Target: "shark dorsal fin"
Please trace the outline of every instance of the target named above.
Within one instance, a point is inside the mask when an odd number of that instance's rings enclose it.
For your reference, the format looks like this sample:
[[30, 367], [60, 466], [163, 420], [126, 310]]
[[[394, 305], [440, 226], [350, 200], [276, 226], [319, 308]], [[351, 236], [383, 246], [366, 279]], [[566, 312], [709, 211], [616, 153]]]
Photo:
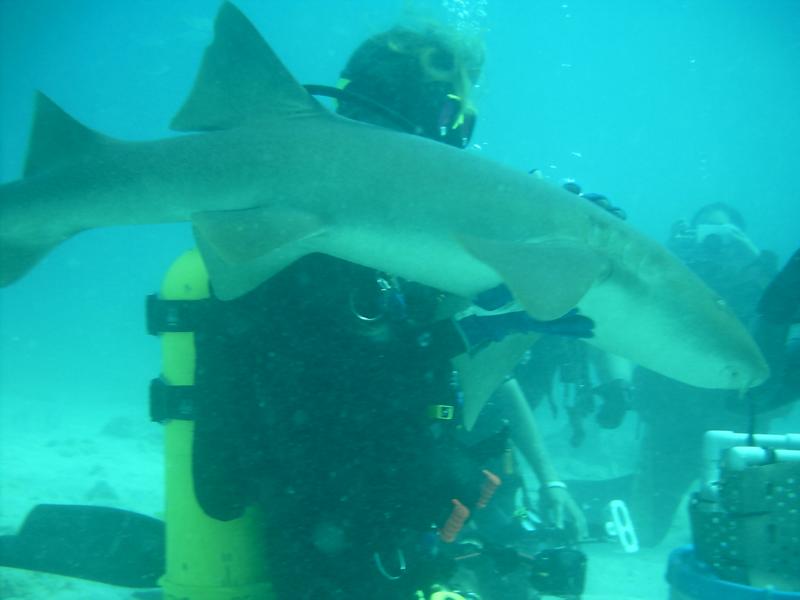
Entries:
[[178, 131], [203, 131], [229, 129], [278, 113], [289, 114], [323, 109], [291, 75], [250, 21], [232, 3], [224, 2], [216, 16], [214, 39], [206, 50], [193, 88], [188, 98], [171, 123], [171, 129]]
[[24, 170], [24, 177], [35, 176], [64, 163], [75, 161], [77, 157], [84, 156], [93, 152], [101, 146], [114, 141], [113, 139], [96, 132], [73, 118], [42, 92], [36, 92], [33, 122]]

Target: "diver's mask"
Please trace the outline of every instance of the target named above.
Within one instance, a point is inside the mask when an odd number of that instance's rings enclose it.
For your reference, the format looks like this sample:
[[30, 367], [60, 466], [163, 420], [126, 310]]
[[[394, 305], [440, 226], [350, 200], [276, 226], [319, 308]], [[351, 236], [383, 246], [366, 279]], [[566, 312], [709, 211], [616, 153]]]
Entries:
[[465, 148], [470, 142], [477, 118], [474, 111], [465, 107], [462, 99], [456, 94], [449, 93], [440, 98], [440, 105], [435, 123], [425, 135], [431, 138], [459, 148]]
[[460, 148], [465, 148], [470, 142], [476, 122], [476, 114], [473, 108], [467, 106], [462, 97], [450, 91], [452, 85], [444, 81], [431, 81], [387, 98], [379, 98], [375, 96], [373, 87], [358, 80], [341, 79], [339, 85], [339, 90], [322, 86], [306, 86], [312, 88], [311, 93], [337, 97], [348, 102], [350, 107], [346, 115], [359, 120], [387, 126], [442, 142]]
[[729, 245], [745, 237], [742, 231], [735, 225], [731, 223], [723, 224], [698, 224], [695, 230], [696, 243], [707, 245], [713, 248]]
[[709, 263], [723, 264], [732, 267], [745, 267], [751, 264], [760, 254], [759, 250], [740, 228], [731, 223], [719, 224], [698, 224], [694, 229], [682, 222], [673, 228], [673, 234], [669, 242], [670, 248], [688, 264], [704, 262]]

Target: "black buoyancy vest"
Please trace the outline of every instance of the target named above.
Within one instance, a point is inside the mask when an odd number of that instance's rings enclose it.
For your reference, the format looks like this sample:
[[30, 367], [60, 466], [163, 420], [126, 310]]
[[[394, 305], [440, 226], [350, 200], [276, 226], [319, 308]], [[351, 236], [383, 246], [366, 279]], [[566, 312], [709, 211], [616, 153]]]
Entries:
[[426, 413], [429, 405], [454, 403], [454, 388], [449, 354], [427, 338], [426, 325], [433, 323], [444, 294], [419, 284], [397, 283], [371, 269], [316, 253], [303, 258], [239, 300], [224, 303], [224, 311], [197, 335], [197, 386], [205, 400], [198, 402], [195, 451], [196, 488], [204, 509], [217, 518], [234, 518], [260, 495], [264, 479], [299, 510], [335, 521], [351, 523], [359, 543], [370, 543], [373, 536], [385, 536], [387, 529], [424, 528], [450, 507], [450, 497], [465, 498], [479, 488], [475, 480], [465, 481], [464, 473], [480, 471], [456, 463], [446, 435], [436, 431]]

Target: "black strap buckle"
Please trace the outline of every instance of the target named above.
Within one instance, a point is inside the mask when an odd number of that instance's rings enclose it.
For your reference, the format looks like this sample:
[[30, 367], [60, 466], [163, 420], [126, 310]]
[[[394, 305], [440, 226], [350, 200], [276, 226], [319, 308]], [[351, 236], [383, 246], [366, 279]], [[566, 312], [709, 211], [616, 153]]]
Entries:
[[213, 308], [210, 304], [218, 302], [211, 298], [199, 300], [167, 300], [159, 298], [156, 294], [146, 296], [146, 321], [148, 334], [156, 336], [162, 333], [185, 332], [193, 332], [203, 328], [204, 323], [210, 318]]
[[149, 393], [150, 405], [150, 416], [151, 420], [162, 424], [171, 419], [192, 421], [195, 417], [195, 398], [196, 388], [190, 385], [178, 386], [168, 384], [161, 378], [151, 380]]

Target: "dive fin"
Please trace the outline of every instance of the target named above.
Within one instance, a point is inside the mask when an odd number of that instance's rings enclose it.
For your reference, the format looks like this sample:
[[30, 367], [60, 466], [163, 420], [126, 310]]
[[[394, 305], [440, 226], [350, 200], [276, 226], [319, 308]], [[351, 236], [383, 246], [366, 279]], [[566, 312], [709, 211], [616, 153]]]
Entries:
[[26, 518], [17, 535], [0, 536], [0, 566], [43, 572], [134, 588], [154, 588], [158, 586], [158, 580], [165, 571], [165, 529], [162, 521], [138, 513], [107, 507], [76, 505], [54, 505], [42, 504], [33, 508]]
[[460, 240], [469, 252], [495, 270], [503, 279], [515, 298], [530, 315], [536, 319], [546, 321], [558, 319], [575, 307], [593, 284], [607, 274], [608, 266], [607, 261], [588, 249], [557, 241], [529, 243], [517, 243], [462, 236]]
[[507, 337], [500, 342], [490, 344], [474, 355], [462, 354], [453, 358], [452, 363], [459, 375], [459, 382], [464, 399], [462, 420], [466, 431], [471, 430], [485, 404], [506, 378], [512, 374], [514, 367], [520, 362], [525, 352], [542, 336], [538, 334], [515, 334]]
[[207, 49], [190, 95], [171, 123], [171, 129], [178, 131], [203, 131], [227, 129], [262, 119], [265, 115], [280, 113], [324, 112], [323, 108], [293, 77], [249, 20], [231, 2], [224, 2], [216, 17], [214, 39]]

